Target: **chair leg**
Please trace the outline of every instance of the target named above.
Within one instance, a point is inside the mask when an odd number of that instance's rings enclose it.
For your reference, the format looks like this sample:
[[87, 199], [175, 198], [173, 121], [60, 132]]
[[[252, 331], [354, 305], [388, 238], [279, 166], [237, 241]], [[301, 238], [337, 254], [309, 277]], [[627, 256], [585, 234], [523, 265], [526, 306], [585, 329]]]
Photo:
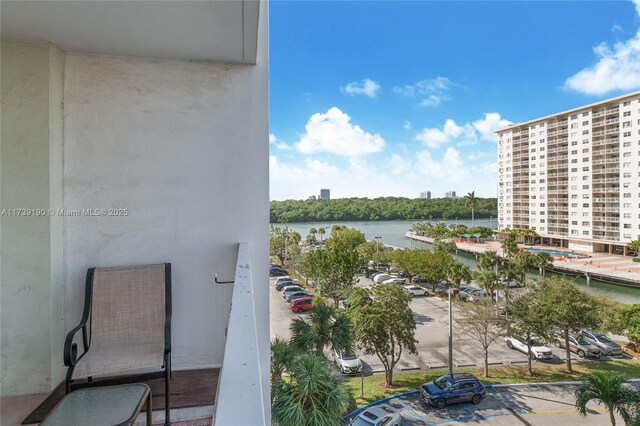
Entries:
[[167, 359], [165, 363], [165, 425], [168, 426], [171, 424], [170, 417], [170, 377], [171, 373], [170, 368], [170, 356], [167, 356]]
[[152, 426], [152, 396], [150, 392], [149, 393], [146, 405], [146, 418], [147, 426]]

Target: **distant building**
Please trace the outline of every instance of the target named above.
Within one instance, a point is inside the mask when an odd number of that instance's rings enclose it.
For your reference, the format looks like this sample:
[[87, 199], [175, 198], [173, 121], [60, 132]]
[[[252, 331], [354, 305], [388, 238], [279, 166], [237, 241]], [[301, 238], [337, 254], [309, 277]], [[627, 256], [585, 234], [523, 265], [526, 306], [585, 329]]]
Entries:
[[431, 193], [430, 191], [420, 192], [420, 198], [425, 199], [431, 199]]
[[457, 199], [456, 193], [455, 191], [449, 191], [445, 193], [445, 198]]
[[330, 189], [321, 189], [319, 199], [324, 200], [329, 200], [330, 198]]

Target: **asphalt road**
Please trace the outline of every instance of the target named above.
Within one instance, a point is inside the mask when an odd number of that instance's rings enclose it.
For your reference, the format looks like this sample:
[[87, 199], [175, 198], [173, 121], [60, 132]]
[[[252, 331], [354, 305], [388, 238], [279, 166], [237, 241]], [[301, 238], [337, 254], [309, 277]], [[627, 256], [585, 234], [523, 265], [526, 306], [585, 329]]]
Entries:
[[[404, 353], [394, 371], [403, 371], [422, 370], [446, 368], [448, 364], [448, 301], [432, 296], [416, 297], [411, 301], [411, 306], [417, 326], [415, 335], [418, 342], [417, 349], [418, 355]], [[290, 337], [289, 327], [293, 318], [307, 316], [303, 313], [292, 313], [288, 305], [274, 287], [275, 278], [270, 278], [271, 336], [277, 336], [284, 338]], [[454, 322], [453, 361], [455, 368], [482, 366], [484, 361], [484, 353], [480, 343], [456, 331]], [[509, 349], [502, 338], [493, 344], [489, 350], [489, 365], [527, 364], [527, 355], [518, 351]], [[363, 362], [365, 375], [384, 371], [382, 364], [375, 355], [365, 355], [356, 350]], [[554, 359], [540, 362], [553, 363], [563, 363], [565, 359], [565, 350], [550, 346], [554, 354]], [[365, 286], [370, 285], [371, 281], [362, 277], [358, 285]], [[581, 361], [577, 355], [573, 354], [572, 360]], [[458, 309], [454, 308], [454, 319], [458, 314]]]
[[[587, 405], [588, 413], [585, 418], [575, 410], [575, 391], [578, 385], [574, 384], [533, 384], [527, 385], [488, 386], [486, 398], [479, 404], [463, 403], [450, 405], [442, 409], [431, 408], [422, 401], [418, 393], [390, 399], [385, 403], [401, 411], [403, 425], [419, 426], [451, 425], [466, 423], [514, 426], [520, 425], [531, 426], [561, 425], [565, 426], [578, 425], [610, 425], [609, 416], [603, 407], [594, 402]], [[616, 415], [617, 423], [624, 424], [620, 416]]]

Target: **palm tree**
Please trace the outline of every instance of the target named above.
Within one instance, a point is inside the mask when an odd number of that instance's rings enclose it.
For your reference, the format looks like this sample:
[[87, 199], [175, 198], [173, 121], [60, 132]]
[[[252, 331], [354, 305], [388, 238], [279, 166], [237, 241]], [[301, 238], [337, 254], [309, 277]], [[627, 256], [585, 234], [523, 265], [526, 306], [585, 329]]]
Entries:
[[289, 342], [283, 339], [276, 337], [271, 343], [271, 380], [273, 381], [281, 378], [285, 370], [290, 366], [291, 366], [297, 354], [297, 352]]
[[553, 264], [553, 257], [549, 253], [545, 252], [540, 252], [535, 254], [533, 258], [534, 263], [536, 267], [538, 267], [540, 275], [546, 276], [546, 269]]
[[478, 200], [475, 196], [475, 191], [473, 191], [464, 196], [465, 202], [465, 207], [471, 209], [472, 215], [472, 227], [475, 227], [475, 218], [474, 213], [477, 208], [478, 208], [479, 204]]
[[321, 240], [321, 244], [323, 241], [323, 235], [327, 234], [326, 233], [326, 229], [323, 227], [319, 227], [317, 231], [320, 236]]
[[624, 419], [628, 417], [627, 405], [631, 403], [632, 395], [630, 391], [624, 387], [625, 377], [618, 375], [611, 375], [601, 371], [595, 371], [587, 377], [585, 382], [576, 392], [576, 406], [578, 410], [583, 416], [587, 416], [587, 404], [592, 400], [596, 400], [605, 405], [608, 412], [612, 426], [616, 426], [615, 416], [615, 412], [619, 413]]
[[511, 259], [518, 251], [518, 247], [516, 238], [511, 234], [501, 242], [501, 246], [504, 253], [507, 259]]
[[455, 288], [459, 290], [462, 281], [470, 282], [472, 278], [472, 273], [470, 268], [462, 262], [458, 260], [453, 260], [449, 265], [447, 269], [447, 279], [452, 283]]
[[300, 318], [295, 319], [290, 327], [292, 334], [291, 343], [294, 348], [302, 352], [311, 351], [315, 351], [319, 354], [322, 354], [327, 346], [338, 351], [353, 350], [353, 343], [351, 335], [351, 326], [349, 318], [345, 315], [339, 312], [334, 308], [327, 306], [315, 306], [312, 310], [308, 322]]
[[348, 410], [350, 403], [350, 396], [342, 379], [336, 377], [331, 374], [327, 360], [323, 357], [313, 353], [298, 355], [289, 370], [291, 375], [287, 380], [278, 379], [272, 382], [272, 424], [280, 426], [328, 426], [341, 424], [341, 418]]
[[501, 259], [495, 251], [486, 251], [480, 255], [479, 260], [478, 266], [480, 269], [491, 270], [495, 271], [495, 267]]
[[497, 293], [500, 286], [499, 281], [499, 275], [494, 271], [490, 269], [480, 269], [475, 271], [474, 277], [479, 286], [486, 291], [491, 295], [493, 295], [495, 290], [496, 300], [496, 319], [498, 316], [499, 306], [497, 302]]

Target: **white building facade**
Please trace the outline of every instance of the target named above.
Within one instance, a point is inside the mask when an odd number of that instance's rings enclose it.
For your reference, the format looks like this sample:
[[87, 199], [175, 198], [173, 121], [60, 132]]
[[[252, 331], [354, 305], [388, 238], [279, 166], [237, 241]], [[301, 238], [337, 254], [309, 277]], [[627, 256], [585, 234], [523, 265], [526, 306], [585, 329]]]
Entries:
[[498, 131], [498, 203], [499, 229], [532, 229], [545, 239], [566, 248], [595, 252], [626, 253], [628, 243], [640, 237], [640, 92], [636, 92], [504, 128]]

